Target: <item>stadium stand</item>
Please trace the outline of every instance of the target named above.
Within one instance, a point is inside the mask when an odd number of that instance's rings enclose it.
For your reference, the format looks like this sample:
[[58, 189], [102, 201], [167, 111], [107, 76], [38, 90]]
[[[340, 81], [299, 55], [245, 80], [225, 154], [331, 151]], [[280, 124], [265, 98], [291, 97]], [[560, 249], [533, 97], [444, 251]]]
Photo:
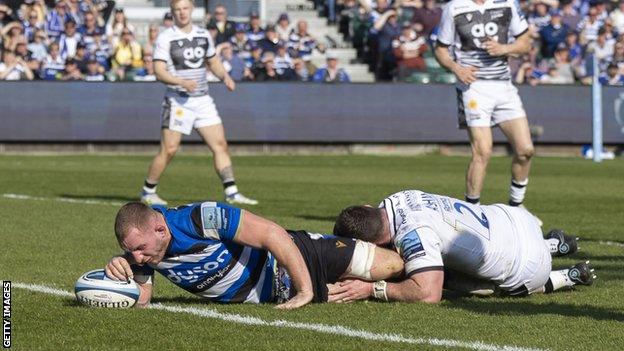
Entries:
[[[211, 6], [212, 13], [197, 9], [194, 15], [196, 22], [210, 30], [217, 40], [219, 53], [227, 60], [237, 79], [244, 81], [266, 80], [276, 71], [280, 81], [312, 81], [318, 68], [327, 73], [327, 62], [336, 60], [342, 79], [322, 79], [326, 82], [345, 82], [400, 81], [424, 84], [434, 83], [449, 84], [455, 82], [455, 77], [440, 67], [432, 55], [439, 20], [444, 4], [432, 0], [271, 0], [265, 2], [264, 19], [254, 12], [228, 17], [227, 6]], [[119, 0], [127, 8], [115, 7], [115, 1], [89, 0], [61, 0], [54, 2], [35, 0], [4, 2], [0, 0], [0, 23], [2, 58], [0, 65], [0, 78], [4, 80], [59, 80], [116, 81], [151, 81], [153, 43], [157, 33], [173, 23], [163, 7], [145, 11], [133, 10], [132, 6], [154, 6], [152, 2], [136, 0]], [[518, 84], [590, 84], [592, 72], [591, 57], [597, 57], [604, 85], [622, 85], [624, 73], [624, 0], [519, 0], [519, 5], [528, 19], [534, 40], [533, 49], [529, 55], [510, 59], [513, 77]], [[268, 76], [264, 64], [269, 62], [273, 63]], [[74, 62], [79, 71], [73, 71]]]

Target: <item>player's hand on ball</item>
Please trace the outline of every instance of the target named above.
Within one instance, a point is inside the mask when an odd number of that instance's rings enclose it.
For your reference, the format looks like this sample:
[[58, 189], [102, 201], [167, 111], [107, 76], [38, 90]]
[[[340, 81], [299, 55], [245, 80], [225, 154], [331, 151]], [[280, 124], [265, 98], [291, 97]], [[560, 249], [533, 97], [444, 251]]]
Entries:
[[112, 279], [122, 281], [126, 281], [133, 278], [133, 273], [129, 263], [123, 256], [114, 256], [107, 264], [105, 268], [105, 272], [108, 277]]
[[224, 78], [224, 80], [223, 81], [226, 86], [230, 92], [235, 90], [235, 85], [236, 85], [233, 79], [228, 75]]
[[181, 84], [179, 85], [183, 88], [189, 93], [191, 93], [195, 90], [196, 90], [198, 85], [195, 81], [191, 80], [183, 80]]
[[479, 68], [472, 66], [459, 66], [453, 72], [456, 76], [458, 80], [459, 80], [463, 83], [468, 85], [476, 81], [476, 72]]
[[276, 308], [281, 309], [293, 309], [298, 308], [307, 304], [312, 301], [314, 295], [312, 291], [299, 291], [293, 298], [284, 303], [277, 305]]
[[347, 303], [368, 298], [373, 295], [373, 283], [359, 280], [346, 280], [333, 284], [328, 284], [328, 302], [341, 303]]
[[501, 44], [495, 40], [489, 39], [483, 43], [483, 47], [484, 47], [490, 56], [503, 56], [508, 54], [506, 45]]

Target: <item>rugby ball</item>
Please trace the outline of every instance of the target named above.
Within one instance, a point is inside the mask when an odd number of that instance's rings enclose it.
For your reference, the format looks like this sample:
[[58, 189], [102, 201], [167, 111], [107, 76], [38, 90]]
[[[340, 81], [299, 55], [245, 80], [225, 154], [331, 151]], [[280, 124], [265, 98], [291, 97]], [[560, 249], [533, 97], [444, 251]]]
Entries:
[[135, 281], [131, 279], [128, 281], [119, 281], [108, 278], [102, 269], [89, 271], [76, 280], [75, 289], [75, 294], [78, 301], [87, 306], [94, 307], [117, 308], [129, 308], [133, 306], [139, 298], [140, 292], [139, 288]]

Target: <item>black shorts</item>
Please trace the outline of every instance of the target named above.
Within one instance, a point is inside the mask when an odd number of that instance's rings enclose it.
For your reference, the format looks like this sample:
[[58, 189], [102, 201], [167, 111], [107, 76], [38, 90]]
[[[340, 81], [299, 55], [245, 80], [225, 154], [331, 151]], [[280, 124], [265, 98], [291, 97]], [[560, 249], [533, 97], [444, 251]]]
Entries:
[[[326, 284], [337, 282], [340, 277], [345, 273], [349, 266], [354, 253], [356, 240], [351, 238], [346, 238], [330, 235], [311, 234], [304, 231], [288, 231], [303, 257], [311, 277], [314, 293], [313, 302], [327, 302], [328, 296], [328, 290]], [[290, 291], [291, 298], [297, 292], [292, 289]]]

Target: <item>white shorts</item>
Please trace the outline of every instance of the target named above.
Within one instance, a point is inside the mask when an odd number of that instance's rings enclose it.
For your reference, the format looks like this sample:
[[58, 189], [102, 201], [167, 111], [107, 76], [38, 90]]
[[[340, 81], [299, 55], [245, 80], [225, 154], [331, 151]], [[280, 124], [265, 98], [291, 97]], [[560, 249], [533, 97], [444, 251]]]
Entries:
[[517, 207], [506, 209], [513, 222], [519, 245], [519, 255], [520, 263], [515, 272], [511, 272], [510, 274], [500, 286], [501, 290], [512, 291], [525, 287], [530, 293], [544, 286], [548, 280], [552, 269], [552, 260], [550, 252], [542, 233], [541, 228], [533, 215], [523, 208]]
[[509, 80], [478, 80], [469, 85], [457, 84], [458, 106], [458, 123], [460, 128], [473, 127], [491, 127], [509, 120], [526, 117], [526, 113], [516, 87]]
[[193, 129], [219, 124], [222, 122], [212, 98], [208, 95], [193, 97], [183, 97], [171, 94], [167, 94], [164, 99], [162, 107], [162, 127], [188, 135], [190, 135]]

